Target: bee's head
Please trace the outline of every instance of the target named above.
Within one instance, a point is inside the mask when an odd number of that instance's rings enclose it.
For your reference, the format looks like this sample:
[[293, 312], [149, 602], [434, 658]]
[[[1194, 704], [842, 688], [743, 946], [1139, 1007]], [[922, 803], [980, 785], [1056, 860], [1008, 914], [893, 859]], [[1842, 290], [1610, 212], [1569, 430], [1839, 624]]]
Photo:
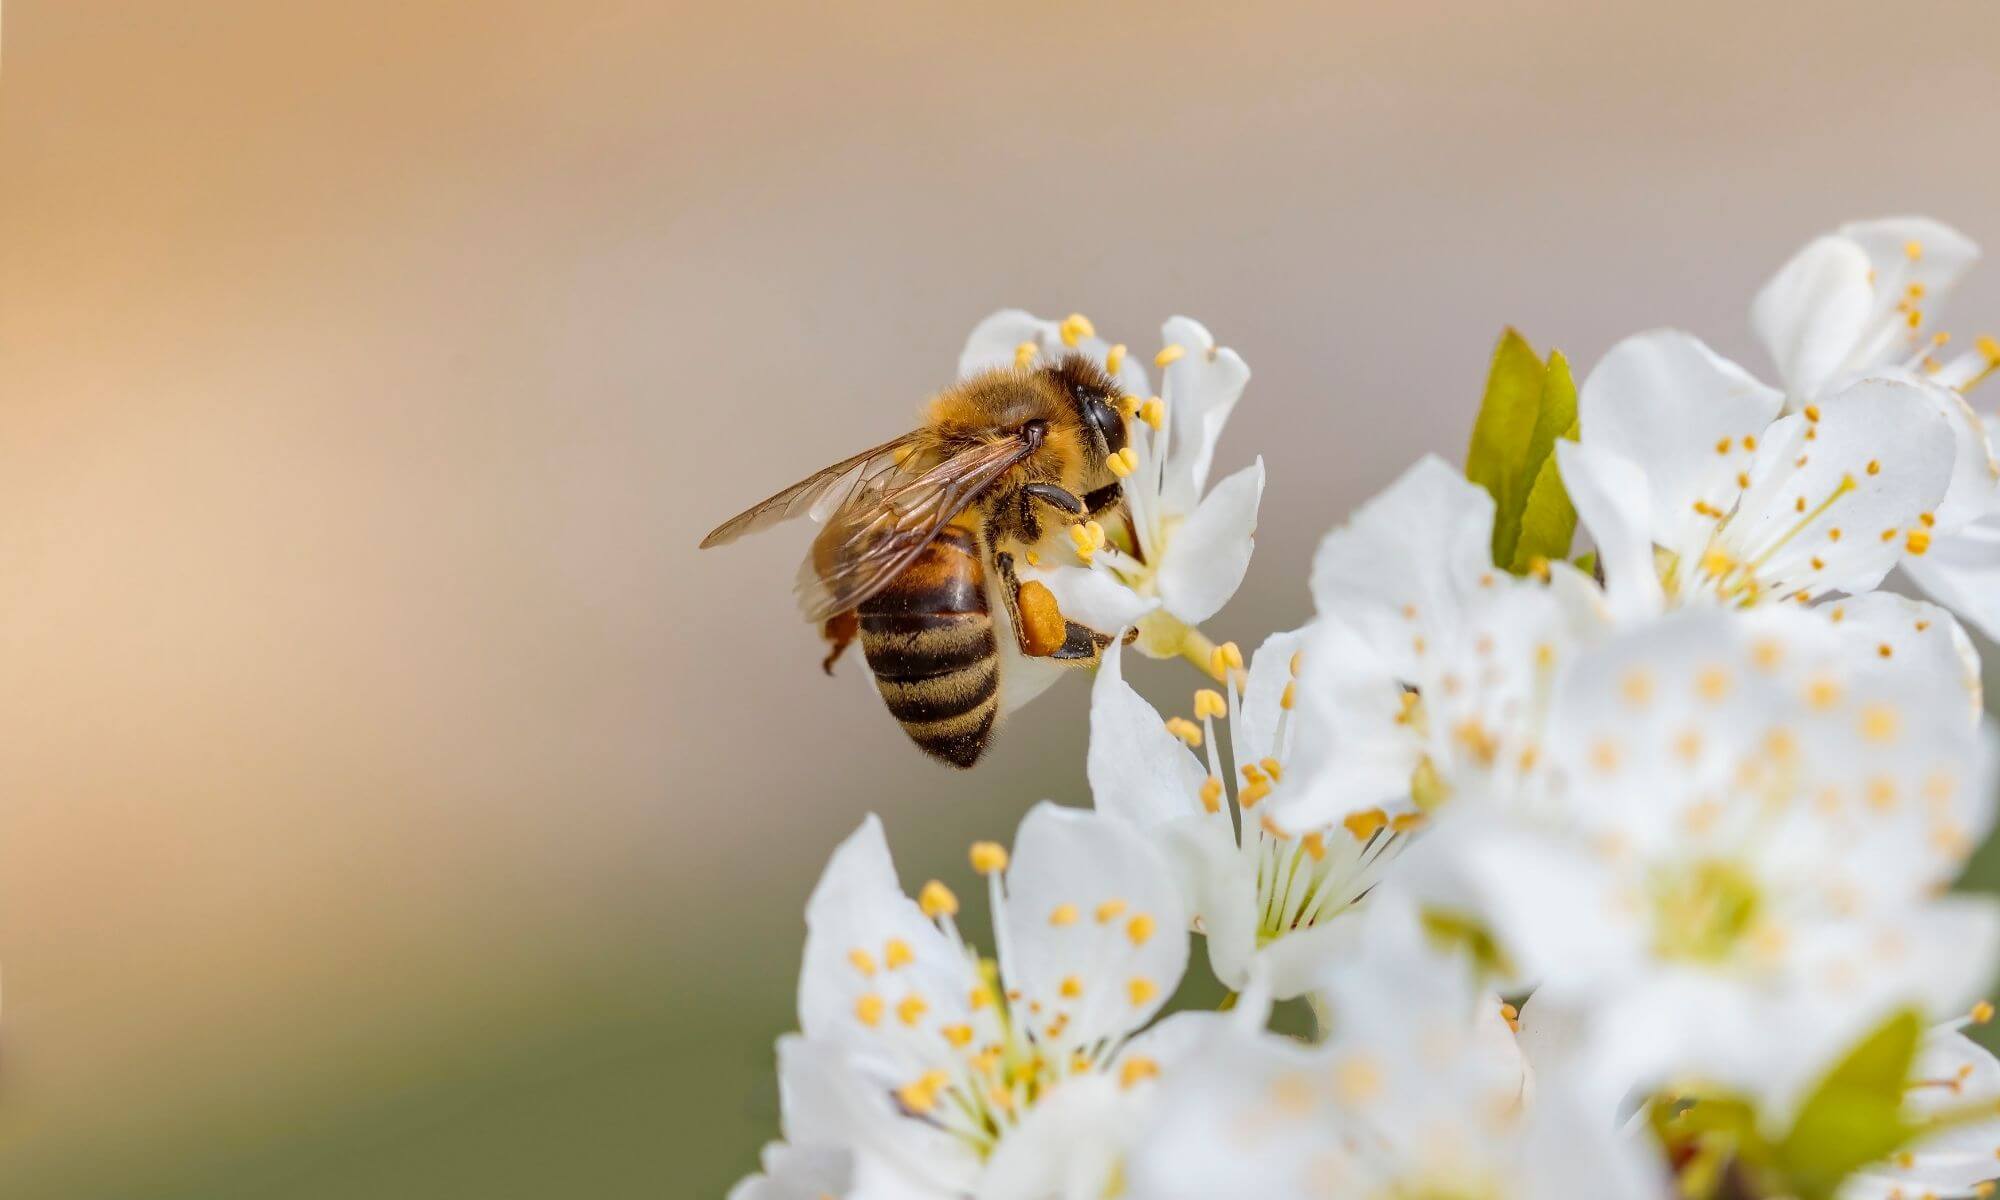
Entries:
[[1072, 354], [1042, 369], [1074, 407], [1096, 457], [1101, 461], [1125, 447], [1127, 443], [1126, 428], [1117, 406], [1121, 390], [1110, 375], [1099, 365], [1083, 355]]

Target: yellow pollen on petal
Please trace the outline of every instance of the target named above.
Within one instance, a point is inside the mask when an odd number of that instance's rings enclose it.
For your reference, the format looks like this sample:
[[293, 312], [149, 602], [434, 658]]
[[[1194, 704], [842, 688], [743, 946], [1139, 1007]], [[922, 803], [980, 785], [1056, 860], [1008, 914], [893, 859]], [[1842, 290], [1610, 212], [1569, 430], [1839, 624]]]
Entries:
[[864, 976], [872, 976], [876, 970], [876, 964], [871, 955], [864, 949], [858, 947], [850, 950], [848, 958], [851, 964]]
[[1115, 376], [1120, 372], [1127, 352], [1127, 347], [1123, 344], [1114, 344], [1108, 350], [1106, 356], [1106, 365], [1108, 374]]
[[1159, 397], [1154, 397], [1145, 401], [1138, 409], [1138, 418], [1156, 431], [1163, 429], [1165, 418], [1165, 405]]
[[1092, 322], [1081, 313], [1072, 313], [1062, 321], [1059, 327], [1059, 333], [1064, 344], [1072, 348], [1076, 347], [1082, 338], [1094, 336], [1095, 332]]
[[1366, 842], [1387, 824], [1388, 816], [1382, 809], [1374, 808], [1351, 814], [1342, 821], [1344, 827], [1356, 840]]
[[1160, 1071], [1159, 1064], [1154, 1060], [1142, 1055], [1127, 1055], [1121, 1061], [1119, 1080], [1122, 1087], [1129, 1088], [1143, 1081], [1157, 1077]]
[[960, 1023], [945, 1026], [939, 1031], [948, 1043], [955, 1048], [962, 1048], [969, 1044], [975, 1035], [971, 1025]]
[[1158, 987], [1152, 980], [1142, 977], [1134, 977], [1127, 982], [1127, 992], [1129, 1000], [1134, 1007], [1142, 1007], [1158, 995]]
[[857, 1019], [865, 1025], [872, 1027], [878, 1025], [886, 1007], [886, 1002], [880, 995], [869, 993], [861, 996], [856, 1000], [854, 1012]]
[[1203, 742], [1204, 735], [1201, 727], [1185, 718], [1176, 716], [1164, 722], [1168, 731], [1192, 748], [1200, 748]]
[[1203, 688], [1194, 693], [1194, 715], [1197, 720], [1224, 717], [1227, 713], [1227, 706], [1221, 694], [1213, 689]]
[[1128, 939], [1135, 945], [1142, 945], [1152, 937], [1156, 927], [1155, 919], [1150, 915], [1141, 913], [1134, 916], [1127, 922], [1126, 931]]
[[1051, 926], [1056, 927], [1064, 927], [1075, 923], [1080, 915], [1077, 906], [1071, 903], [1062, 903], [1053, 909], [1048, 919]]
[[1081, 980], [1076, 975], [1069, 975], [1062, 980], [1059, 989], [1059, 994], [1066, 999], [1076, 999], [1082, 997], [1083, 989]]
[[1933, 535], [1927, 529], [1913, 529], [1908, 532], [1905, 543], [1907, 552], [1914, 555], [1922, 555], [1929, 549]]
[[954, 916], [959, 910], [959, 904], [955, 895], [947, 886], [936, 880], [931, 880], [924, 885], [919, 894], [919, 906], [925, 916], [934, 919], [944, 916]]
[[886, 942], [884, 950], [884, 961], [887, 968], [893, 970], [910, 963], [914, 957], [912, 949], [906, 941], [898, 938], [891, 938]]
[[1186, 352], [1185, 347], [1179, 344], [1169, 344], [1157, 353], [1154, 360], [1157, 367], [1165, 367], [1184, 357]]
[[1037, 353], [1037, 345], [1032, 341], [1024, 341], [1017, 345], [1014, 356], [1015, 366], [1019, 368], [1028, 366], [1034, 359]]
[[1212, 814], [1220, 811], [1220, 803], [1223, 792], [1223, 783], [1219, 778], [1211, 775], [1204, 781], [1200, 793], [1200, 800], [1205, 810]]
[[906, 1026], [914, 1026], [928, 1010], [928, 1004], [920, 995], [912, 993], [899, 1002], [896, 1009], [899, 1020]]
[[1008, 863], [1008, 851], [997, 842], [981, 841], [972, 844], [968, 855], [972, 868], [981, 875], [988, 875], [1005, 869]]
[[1125, 912], [1128, 906], [1125, 900], [1118, 898], [1113, 898], [1100, 903], [1096, 908], [1094, 914], [1096, 921], [1100, 924], [1108, 924], [1115, 920]]
[[1821, 414], [1819, 408], [1815, 405], [1807, 405], [1804, 409], [1804, 414], [1809, 422], [1818, 422], [1821, 418]]

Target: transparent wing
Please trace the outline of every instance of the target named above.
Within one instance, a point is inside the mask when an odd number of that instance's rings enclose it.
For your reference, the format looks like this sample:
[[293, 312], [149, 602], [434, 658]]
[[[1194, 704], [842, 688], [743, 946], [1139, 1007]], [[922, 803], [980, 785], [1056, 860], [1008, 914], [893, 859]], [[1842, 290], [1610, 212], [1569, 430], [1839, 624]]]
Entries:
[[708, 534], [700, 543], [701, 549], [717, 546], [809, 512], [821, 516], [851, 503], [857, 497], [880, 484], [924, 438], [921, 431], [904, 435], [825, 468], [730, 519]]
[[858, 606], [897, 576], [982, 490], [1033, 450], [1029, 441], [1012, 437], [980, 444], [942, 458], [913, 454], [906, 462], [868, 484], [828, 518], [799, 577], [797, 587], [801, 607], [808, 620], [816, 623]]

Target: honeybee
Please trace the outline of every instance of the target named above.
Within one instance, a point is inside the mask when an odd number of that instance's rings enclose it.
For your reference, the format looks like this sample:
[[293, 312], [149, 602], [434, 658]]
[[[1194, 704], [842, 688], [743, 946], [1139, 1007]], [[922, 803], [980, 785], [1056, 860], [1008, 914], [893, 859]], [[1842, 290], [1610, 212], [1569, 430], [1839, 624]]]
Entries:
[[[831, 646], [822, 666], [828, 671], [857, 635], [880, 694], [909, 737], [926, 753], [958, 769], [970, 768], [980, 759], [1001, 713], [1045, 686], [1050, 673], [1022, 665], [1026, 659], [1067, 666], [1094, 666], [1110, 639], [1064, 617], [1045, 585], [1018, 579], [1014, 556], [1031, 554], [1049, 530], [1108, 513], [1123, 501], [1111, 462], [1127, 443], [1119, 389], [1103, 368], [1080, 354], [1047, 365], [995, 369], [967, 379], [934, 398], [920, 428], [819, 471], [720, 525], [700, 543], [705, 549], [806, 513], [824, 521], [794, 587], [804, 614]], [[998, 594], [1004, 627], [997, 628], [990, 594]]]

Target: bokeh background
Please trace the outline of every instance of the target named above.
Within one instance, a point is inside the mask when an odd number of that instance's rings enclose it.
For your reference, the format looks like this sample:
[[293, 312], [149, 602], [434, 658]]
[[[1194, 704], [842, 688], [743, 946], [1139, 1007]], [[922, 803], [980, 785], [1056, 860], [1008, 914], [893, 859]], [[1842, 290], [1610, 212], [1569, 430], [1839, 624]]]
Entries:
[[[788, 594], [800, 532], [697, 554], [711, 524], [809, 469], [905, 428], [977, 317], [1001, 305], [1090, 314], [1105, 333], [1147, 347], [1170, 312], [1202, 317], [1256, 372], [1218, 467], [1265, 455], [1271, 479], [1250, 580], [1212, 630], [1248, 642], [1305, 614], [1304, 567], [1317, 535], [1424, 450], [1460, 453], [1490, 344], [1505, 322], [1586, 364], [1624, 332], [1676, 322], [1757, 363], [1745, 322], [1751, 290], [1805, 237], [1849, 217], [1927, 210], [2000, 244], [1999, 88], [1988, 4], [1513, 3], [704, 5], [613, 0], [271, 4], [264, 0], [12, 0], [0, 49], [0, 1132], [0, 1189], [13, 1198], [718, 1196], [776, 1127], [770, 1041], [789, 1026], [804, 898], [827, 851], [869, 810], [884, 814], [908, 875], [962, 877], [966, 842], [1005, 834], [1037, 797], [1081, 803], [1086, 687], [1065, 684], [1019, 717], [970, 779], [921, 761], [854, 673], [828, 682]], [[2000, 326], [2000, 264], [1958, 298], [1958, 324]], [[1139, 680], [1169, 703], [1190, 681], [1161, 666]]]

